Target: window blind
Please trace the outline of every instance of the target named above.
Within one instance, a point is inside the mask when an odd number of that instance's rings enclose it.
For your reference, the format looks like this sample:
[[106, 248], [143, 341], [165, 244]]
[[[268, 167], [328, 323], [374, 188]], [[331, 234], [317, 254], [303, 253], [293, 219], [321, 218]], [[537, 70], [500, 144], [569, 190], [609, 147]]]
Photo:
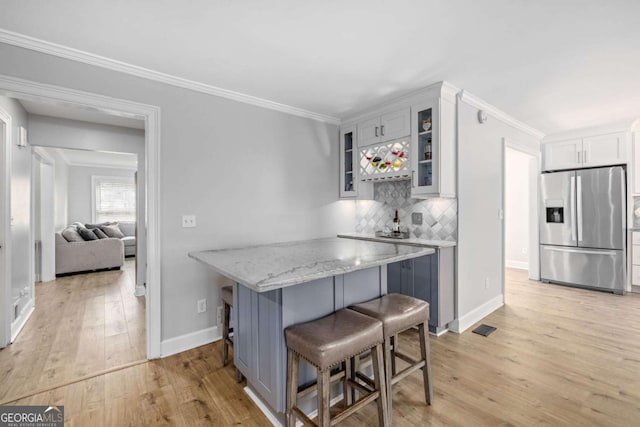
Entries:
[[94, 177], [95, 205], [95, 220], [97, 223], [111, 221], [135, 221], [136, 205], [136, 189], [134, 179], [125, 177]]

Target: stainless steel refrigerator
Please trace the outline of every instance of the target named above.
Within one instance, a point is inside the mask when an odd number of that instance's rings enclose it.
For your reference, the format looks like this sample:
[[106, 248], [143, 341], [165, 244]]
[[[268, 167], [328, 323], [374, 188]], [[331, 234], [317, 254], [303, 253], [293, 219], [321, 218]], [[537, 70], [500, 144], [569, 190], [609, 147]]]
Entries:
[[592, 288], [624, 294], [626, 275], [626, 200], [625, 171], [622, 166], [598, 168], [548, 173], [541, 174], [540, 235], [540, 264], [542, 281]]

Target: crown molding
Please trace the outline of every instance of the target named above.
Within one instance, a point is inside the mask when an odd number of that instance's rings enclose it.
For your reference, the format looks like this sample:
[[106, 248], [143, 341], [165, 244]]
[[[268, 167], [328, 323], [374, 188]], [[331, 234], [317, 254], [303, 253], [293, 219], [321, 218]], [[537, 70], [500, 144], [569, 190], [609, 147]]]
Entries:
[[233, 91], [160, 72], [102, 56], [47, 41], [0, 28], [0, 42], [11, 45], [103, 68], [190, 90], [220, 97], [309, 119], [339, 125], [341, 119], [331, 116], [318, 113], [269, 100]]
[[578, 128], [547, 135], [542, 142], [551, 142], [575, 138], [579, 138], [623, 132], [628, 132], [633, 131], [639, 121], [638, 119], [627, 119], [627, 120], [615, 122], [610, 124]]
[[459, 100], [486, 112], [486, 113], [515, 128], [523, 132], [533, 136], [541, 140], [545, 137], [544, 133], [514, 118], [501, 110], [464, 90], [459, 93]]

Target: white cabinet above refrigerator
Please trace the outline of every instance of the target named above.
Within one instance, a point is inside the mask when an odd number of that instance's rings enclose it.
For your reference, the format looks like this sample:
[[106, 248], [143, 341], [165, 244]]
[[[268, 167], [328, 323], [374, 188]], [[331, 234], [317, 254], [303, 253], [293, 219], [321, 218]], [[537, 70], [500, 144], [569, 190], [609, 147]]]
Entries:
[[617, 132], [608, 134], [589, 136], [560, 140], [545, 141], [542, 146], [543, 162], [542, 171], [551, 171], [611, 165], [619, 165], [627, 162], [626, 156], [625, 137], [625, 132]]

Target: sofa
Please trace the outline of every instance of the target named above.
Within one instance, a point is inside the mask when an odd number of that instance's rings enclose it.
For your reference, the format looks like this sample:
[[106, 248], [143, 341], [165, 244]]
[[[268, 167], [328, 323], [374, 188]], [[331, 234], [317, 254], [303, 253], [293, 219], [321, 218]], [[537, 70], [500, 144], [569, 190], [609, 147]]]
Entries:
[[[90, 234], [102, 225], [111, 225], [115, 223], [91, 224], [74, 223], [55, 235], [56, 251], [56, 275], [104, 269], [119, 268], [124, 264], [124, 256], [136, 256], [136, 222], [118, 222], [116, 227], [125, 236], [121, 237], [107, 237], [103, 233], [102, 238], [90, 237], [97, 240], [86, 240], [76, 232], [83, 228], [85, 233], [90, 229]], [[71, 235], [66, 231], [70, 229]]]
[[124, 245], [124, 251], [125, 257], [134, 256], [136, 255], [136, 222], [129, 222], [123, 221], [118, 223], [120, 229], [125, 236], [121, 239]]
[[69, 242], [58, 232], [55, 236], [55, 253], [56, 275], [71, 273], [104, 269], [117, 268], [121, 267], [124, 263], [124, 245], [122, 240], [117, 238], [109, 238], [91, 241]]

